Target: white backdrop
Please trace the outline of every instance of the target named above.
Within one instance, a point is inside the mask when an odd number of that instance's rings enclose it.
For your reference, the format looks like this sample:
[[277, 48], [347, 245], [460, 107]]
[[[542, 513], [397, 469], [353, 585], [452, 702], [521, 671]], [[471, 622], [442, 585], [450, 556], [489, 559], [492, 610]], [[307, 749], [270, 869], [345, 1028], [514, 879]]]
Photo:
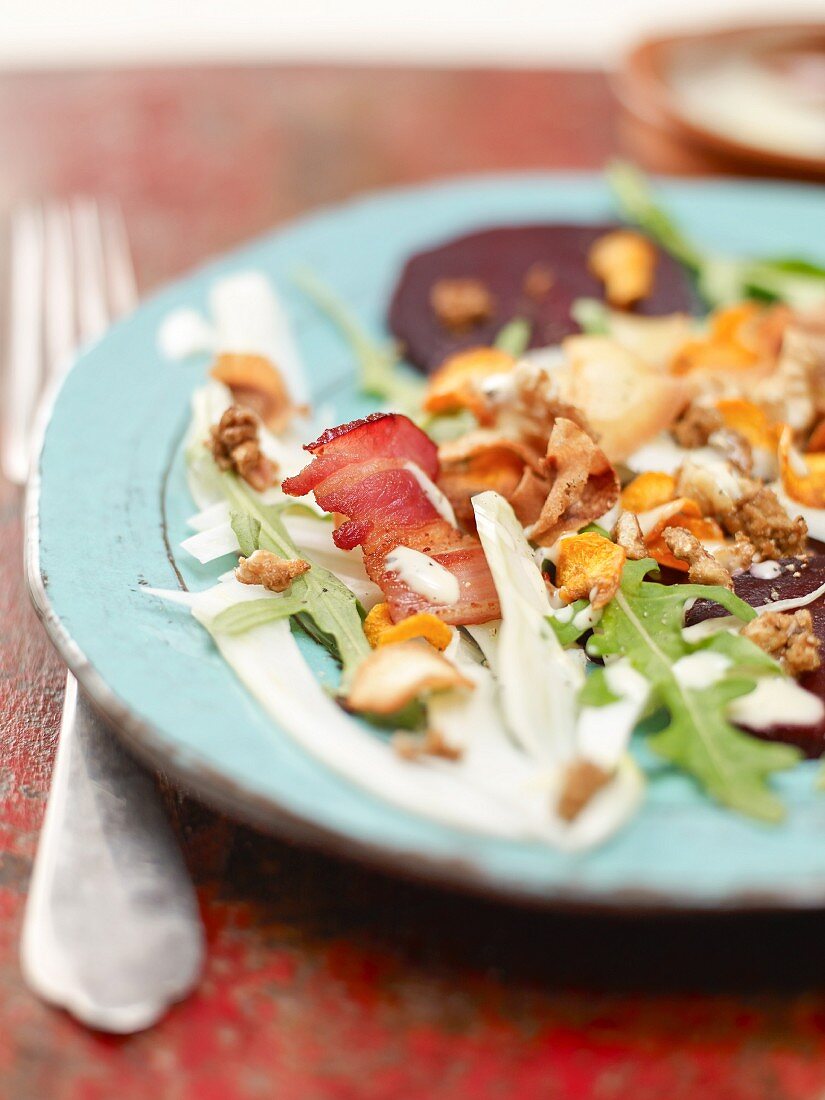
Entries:
[[754, 19], [776, 22], [778, 9], [782, 19], [825, 17], [825, 0], [792, 0], [789, 9], [773, 0], [585, 0], [280, 0], [5, 0], [0, 6], [0, 64], [4, 67], [39, 65], [82, 65], [92, 63], [139, 63], [167, 61], [305, 59], [470, 64], [609, 64], [629, 41], [653, 30]]

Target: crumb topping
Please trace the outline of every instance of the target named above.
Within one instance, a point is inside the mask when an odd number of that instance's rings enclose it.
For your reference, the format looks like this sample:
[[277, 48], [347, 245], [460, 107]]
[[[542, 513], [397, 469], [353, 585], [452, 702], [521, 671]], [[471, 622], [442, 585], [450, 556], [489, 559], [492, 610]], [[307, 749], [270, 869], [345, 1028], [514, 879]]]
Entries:
[[251, 585], [261, 585], [272, 592], [283, 592], [289, 587], [294, 579], [310, 570], [310, 564], [302, 559], [285, 559], [267, 550], [258, 549], [248, 558], [241, 557], [234, 574], [241, 583]]
[[594, 795], [610, 781], [612, 774], [586, 758], [571, 762], [566, 772], [557, 807], [559, 816], [564, 820], [569, 822], [575, 819]]
[[526, 296], [535, 302], [539, 302], [546, 298], [555, 283], [555, 275], [549, 266], [540, 262], [536, 262], [530, 266], [525, 275], [523, 283], [523, 290]]
[[765, 612], [744, 626], [740, 633], [777, 660], [786, 672], [795, 677], [820, 667], [820, 643], [814, 631], [811, 613], [807, 608], [800, 608], [792, 612]]
[[648, 556], [648, 551], [645, 545], [638, 519], [634, 512], [623, 511], [618, 518], [614, 531], [615, 542], [625, 550], [627, 558], [631, 560], [640, 560]]
[[725, 566], [706, 550], [700, 541], [686, 529], [679, 527], [668, 527], [663, 530], [662, 536], [668, 548], [676, 558], [687, 563], [689, 567], [688, 578], [692, 583], [722, 586], [729, 589], [733, 588], [731, 574]]
[[232, 405], [223, 414], [217, 426], [212, 426], [210, 444], [211, 452], [219, 468], [226, 471], [234, 471], [254, 489], [262, 491], [275, 483], [277, 466], [261, 451], [259, 434], [260, 420], [252, 410]]
[[439, 280], [431, 287], [430, 302], [437, 319], [444, 328], [455, 333], [465, 332], [490, 319], [494, 315], [495, 301], [489, 289], [483, 281], [476, 278], [445, 278]]
[[724, 428], [724, 421], [720, 413], [715, 406], [703, 404], [693, 401], [672, 426], [671, 433], [675, 441], [682, 447], [691, 449], [706, 446], [712, 435]]
[[803, 555], [806, 548], [808, 532], [807, 525], [803, 517], [790, 517], [773, 490], [754, 480], [745, 479], [743, 483], [743, 494], [726, 513], [718, 515], [722, 526], [731, 534], [743, 533], [752, 544], [757, 555], [763, 559], [778, 559]]

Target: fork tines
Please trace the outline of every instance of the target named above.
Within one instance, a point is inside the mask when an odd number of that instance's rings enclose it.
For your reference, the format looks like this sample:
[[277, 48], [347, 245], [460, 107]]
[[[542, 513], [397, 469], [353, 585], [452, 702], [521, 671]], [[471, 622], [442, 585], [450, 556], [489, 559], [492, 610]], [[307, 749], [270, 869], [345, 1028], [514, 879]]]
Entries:
[[28, 476], [36, 411], [44, 395], [60, 382], [78, 348], [100, 336], [114, 318], [136, 306], [137, 296], [132, 262], [123, 216], [118, 202], [78, 196], [67, 201], [25, 206], [15, 211], [11, 219], [9, 336], [2, 418], [3, 433], [0, 460], [6, 478], [22, 484]]

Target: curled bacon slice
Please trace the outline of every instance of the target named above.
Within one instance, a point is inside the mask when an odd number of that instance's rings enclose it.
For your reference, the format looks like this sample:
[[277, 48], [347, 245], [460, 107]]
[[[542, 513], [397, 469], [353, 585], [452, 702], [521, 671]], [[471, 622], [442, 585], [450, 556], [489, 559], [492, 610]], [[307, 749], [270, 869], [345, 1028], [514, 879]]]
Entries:
[[416, 463], [430, 479], [435, 479], [438, 472], [438, 454], [436, 445], [404, 415], [377, 412], [361, 419], [328, 429], [316, 440], [303, 447], [316, 459], [297, 475], [283, 482], [284, 491], [292, 495], [301, 496], [315, 489], [320, 482], [338, 470], [355, 463], [378, 458], [399, 458]]
[[[444, 517], [429, 494], [421, 472], [432, 480], [438, 475], [437, 451], [433, 442], [405, 416], [380, 414], [329, 430], [307, 447], [314, 459], [300, 474], [283, 482], [283, 490], [294, 497], [313, 490], [318, 503], [325, 511], [346, 516], [334, 533], [334, 540], [343, 550], [361, 546], [368, 575], [383, 590], [394, 622], [420, 611], [427, 611], [454, 625], [480, 623], [499, 617], [500, 611], [493, 581], [480, 543], [475, 537], [462, 533]], [[400, 544], [424, 553], [453, 574], [459, 583], [460, 598], [456, 604], [434, 605], [384, 566], [387, 555]]]

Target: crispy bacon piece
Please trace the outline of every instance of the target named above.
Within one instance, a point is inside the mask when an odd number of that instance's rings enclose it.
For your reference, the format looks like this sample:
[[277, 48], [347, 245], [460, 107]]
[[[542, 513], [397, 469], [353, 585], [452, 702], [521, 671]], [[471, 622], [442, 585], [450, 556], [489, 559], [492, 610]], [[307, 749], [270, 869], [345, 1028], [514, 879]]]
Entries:
[[336, 471], [353, 463], [380, 458], [398, 458], [416, 463], [430, 479], [435, 479], [438, 472], [437, 446], [404, 415], [378, 412], [361, 419], [328, 429], [315, 441], [303, 447], [316, 459], [300, 473], [284, 482], [284, 491], [292, 495], [301, 496], [314, 489], [323, 480]]
[[[342, 550], [361, 546], [368, 575], [383, 590], [394, 622], [421, 611], [429, 612], [454, 625], [480, 623], [500, 616], [499, 604], [484, 553], [477, 539], [458, 530], [438, 509], [420, 476], [421, 471], [432, 480], [438, 475], [437, 449], [430, 439], [407, 418], [401, 415], [378, 414], [328, 431], [306, 448], [315, 458], [298, 476], [286, 480], [282, 487], [287, 494], [297, 496], [313, 490], [318, 504], [326, 511], [343, 517], [332, 537]], [[396, 572], [385, 569], [386, 556], [400, 544], [422, 552], [452, 573], [459, 582], [460, 599], [453, 605], [435, 605], [408, 586]]]

